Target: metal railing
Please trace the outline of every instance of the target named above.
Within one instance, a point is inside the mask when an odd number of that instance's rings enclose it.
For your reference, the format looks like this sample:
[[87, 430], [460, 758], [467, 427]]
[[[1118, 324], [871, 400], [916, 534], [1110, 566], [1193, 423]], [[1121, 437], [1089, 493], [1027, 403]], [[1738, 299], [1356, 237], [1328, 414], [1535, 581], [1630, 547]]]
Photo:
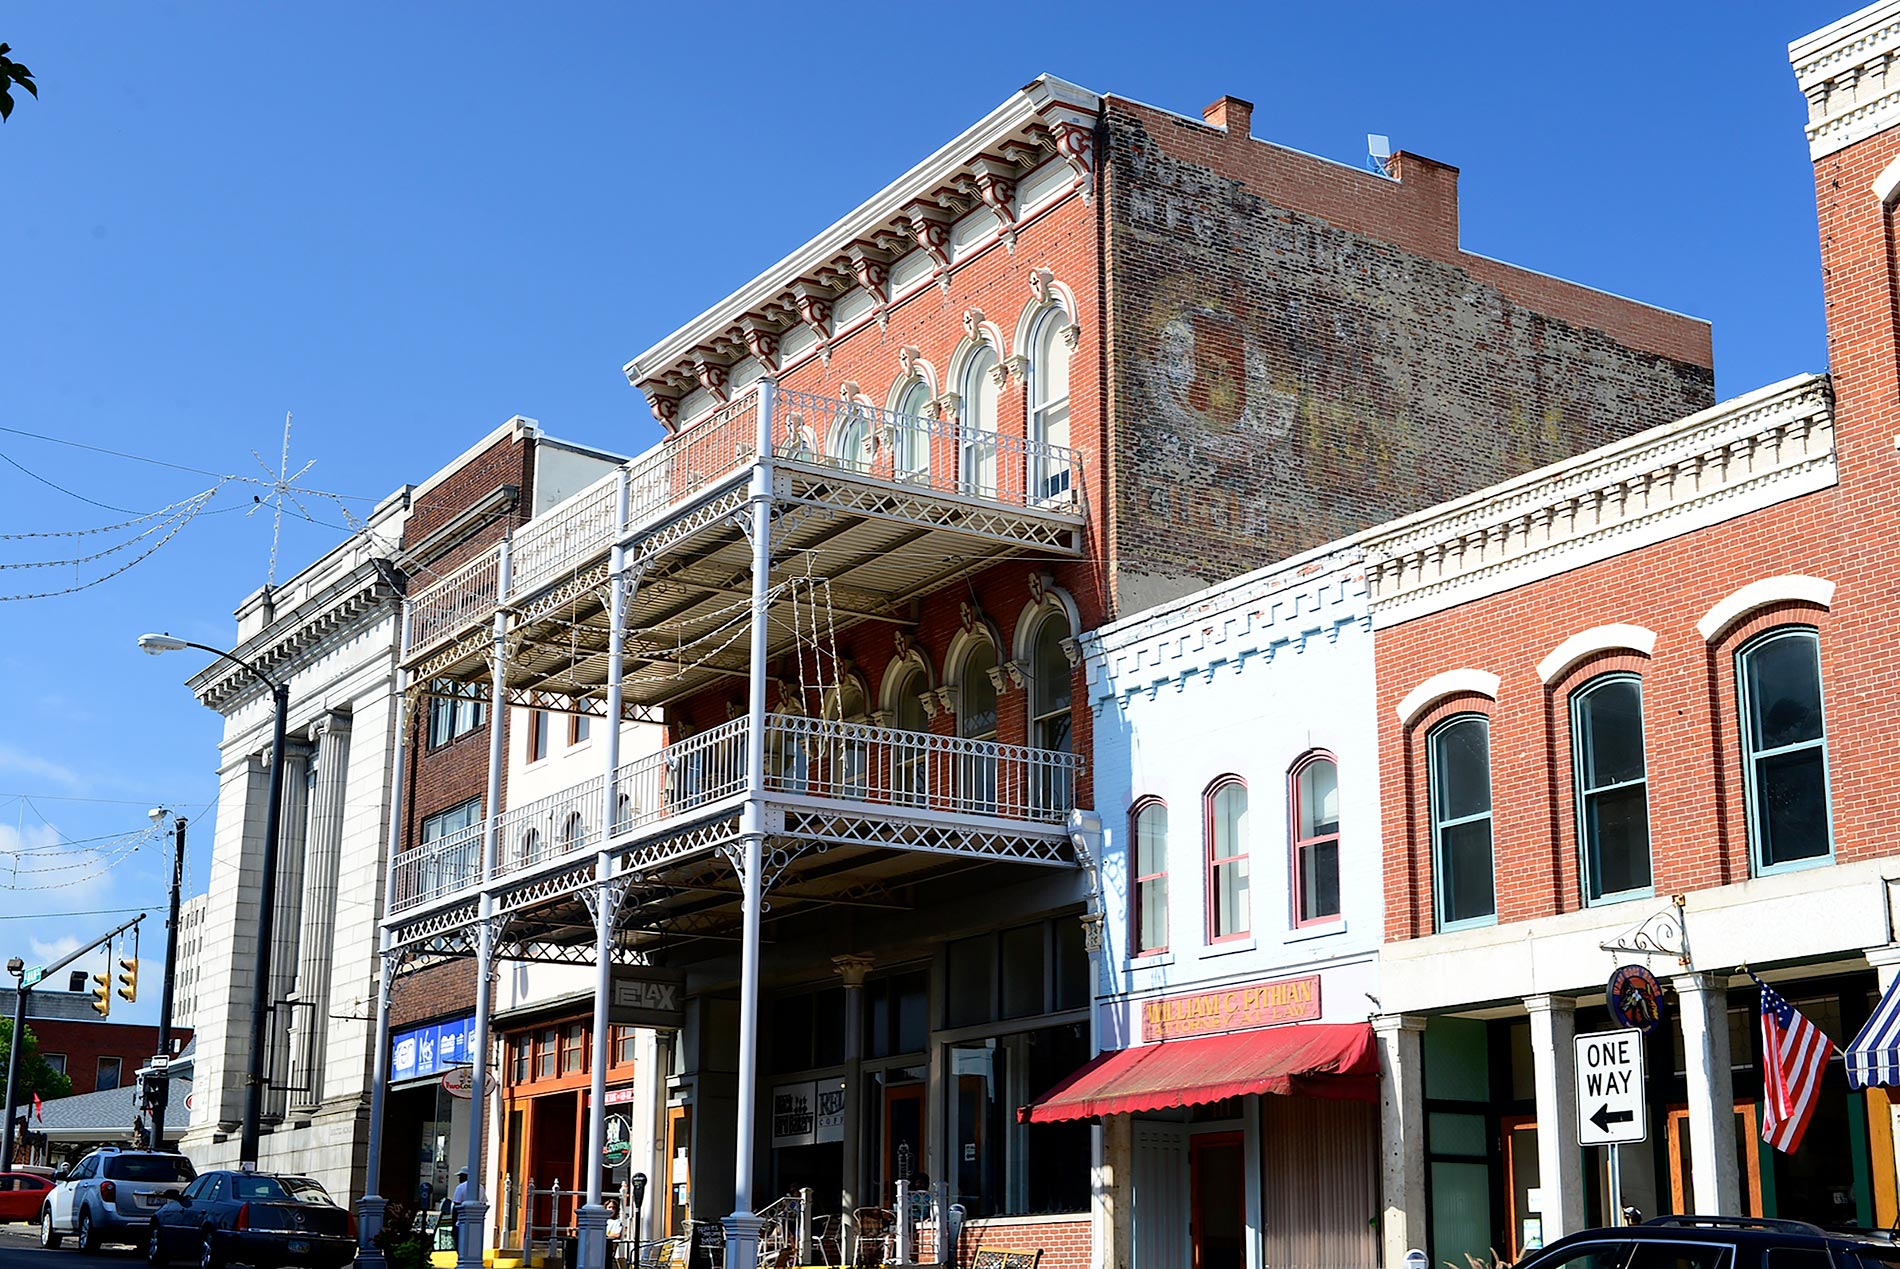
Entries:
[[[617, 485], [624, 470], [629, 492], [627, 531], [644, 529], [708, 487], [749, 465], [756, 456], [760, 388], [754, 388], [648, 453], [628, 463], [513, 531], [510, 591], [505, 597], [497, 595], [498, 548], [411, 596], [407, 652], [452, 636], [490, 613], [499, 600], [516, 601], [599, 555], [617, 536]], [[966, 429], [959, 421], [903, 414], [873, 405], [780, 388], [775, 390], [773, 446], [778, 457], [790, 462], [834, 469], [861, 479], [1016, 506], [1065, 505], [1081, 483], [1080, 460], [1073, 448], [984, 429]]]
[[455, 892], [472, 883], [480, 874], [483, 823], [478, 823], [422, 845], [400, 856], [392, 875], [392, 890], [386, 908], [392, 913], [408, 910]]

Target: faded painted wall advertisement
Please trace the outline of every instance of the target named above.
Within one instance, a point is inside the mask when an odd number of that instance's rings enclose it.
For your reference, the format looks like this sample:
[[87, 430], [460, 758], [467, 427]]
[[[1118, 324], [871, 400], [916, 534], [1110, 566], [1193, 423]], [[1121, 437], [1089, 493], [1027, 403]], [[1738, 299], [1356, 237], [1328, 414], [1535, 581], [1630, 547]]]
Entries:
[[1317, 1020], [1320, 1016], [1320, 978], [1317, 974], [1288, 979], [1268, 981], [1157, 999], [1142, 1005], [1142, 1034], [1145, 1042], [1260, 1028], [1293, 1022]]

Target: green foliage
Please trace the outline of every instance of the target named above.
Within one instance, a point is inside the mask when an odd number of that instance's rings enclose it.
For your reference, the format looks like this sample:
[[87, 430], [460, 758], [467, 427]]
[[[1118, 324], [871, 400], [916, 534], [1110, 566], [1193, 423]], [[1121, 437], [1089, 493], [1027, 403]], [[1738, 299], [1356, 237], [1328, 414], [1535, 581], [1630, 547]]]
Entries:
[[383, 1251], [388, 1269], [426, 1269], [430, 1264], [431, 1250], [426, 1232], [414, 1209], [399, 1201], [391, 1201], [386, 1208], [383, 1227], [373, 1238], [373, 1243]]
[[[36, 1092], [45, 1101], [70, 1095], [73, 1089], [70, 1078], [49, 1066], [39, 1054], [37, 1039], [29, 1026], [25, 1029], [20, 1072], [21, 1083], [15, 1098], [16, 1106], [29, 1106]], [[4, 1083], [4, 1070], [9, 1058], [12, 1040], [12, 1020], [0, 1017], [0, 1084]]]
[[37, 87], [33, 80], [32, 72], [26, 67], [8, 57], [10, 46], [0, 41], [0, 122], [9, 118], [13, 108], [12, 90], [16, 85], [37, 98]]

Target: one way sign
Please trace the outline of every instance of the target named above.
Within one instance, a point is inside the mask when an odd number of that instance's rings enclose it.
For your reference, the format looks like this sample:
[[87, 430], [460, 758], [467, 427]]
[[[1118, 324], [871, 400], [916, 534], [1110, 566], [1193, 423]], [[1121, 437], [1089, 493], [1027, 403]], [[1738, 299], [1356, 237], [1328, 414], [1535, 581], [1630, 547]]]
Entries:
[[1574, 1036], [1579, 1143], [1584, 1146], [1635, 1143], [1649, 1139], [1642, 1036], [1638, 1029], [1629, 1029]]

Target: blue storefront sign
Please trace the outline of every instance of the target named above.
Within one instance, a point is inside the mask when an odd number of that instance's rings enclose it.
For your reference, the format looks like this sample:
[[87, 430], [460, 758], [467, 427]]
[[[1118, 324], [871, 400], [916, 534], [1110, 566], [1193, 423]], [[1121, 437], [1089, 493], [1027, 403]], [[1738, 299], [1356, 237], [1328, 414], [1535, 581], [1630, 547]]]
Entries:
[[406, 1029], [393, 1034], [391, 1043], [390, 1080], [392, 1084], [436, 1075], [471, 1062], [473, 1051], [474, 1021], [471, 1017]]

